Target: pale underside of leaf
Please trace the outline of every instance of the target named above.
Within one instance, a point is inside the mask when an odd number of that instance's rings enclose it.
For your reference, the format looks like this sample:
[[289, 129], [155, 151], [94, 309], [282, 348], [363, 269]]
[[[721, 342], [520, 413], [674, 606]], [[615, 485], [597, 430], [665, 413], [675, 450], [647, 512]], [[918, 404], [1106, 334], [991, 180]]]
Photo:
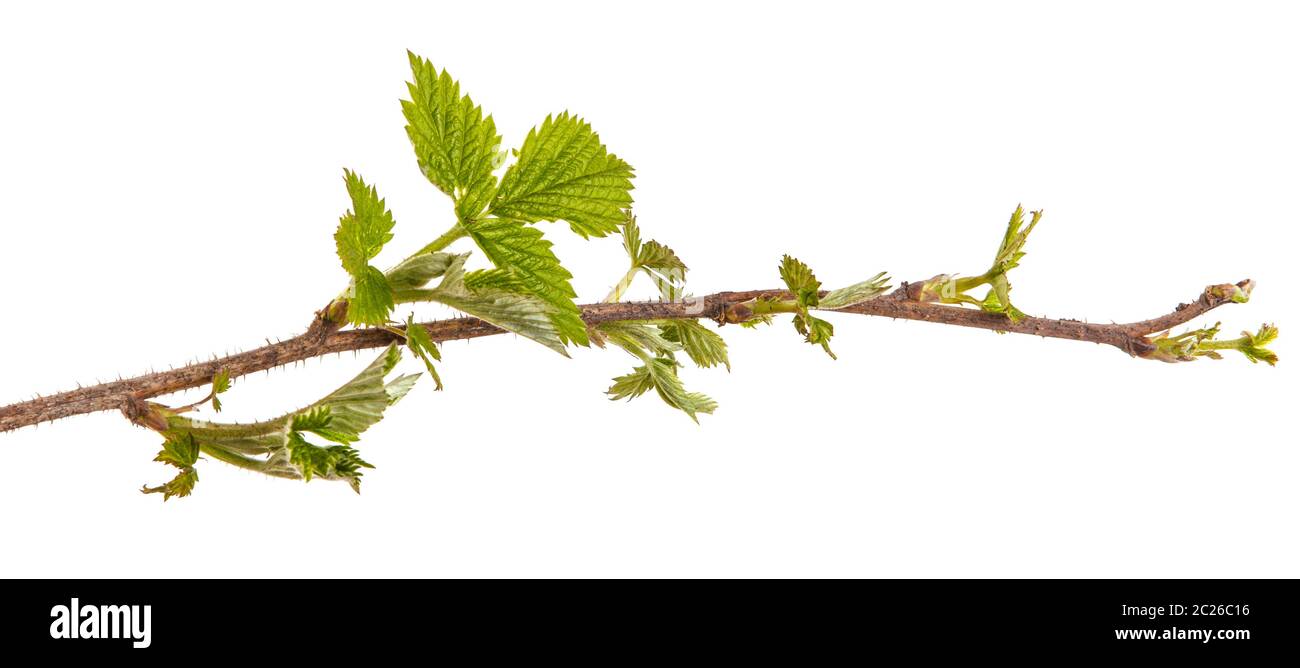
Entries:
[[845, 308], [869, 301], [879, 296], [889, 289], [888, 279], [883, 271], [870, 279], [859, 283], [832, 291], [821, 297], [816, 308], [824, 310], [832, 310]]
[[571, 342], [587, 346], [586, 326], [574, 301], [576, 294], [569, 282], [573, 275], [561, 265], [551, 248], [551, 243], [544, 239], [541, 231], [517, 221], [488, 219], [467, 226], [468, 233], [488, 258], [497, 268], [509, 271], [518, 279], [518, 284], [531, 295], [539, 299], [550, 307], [549, 316], [562, 342]]

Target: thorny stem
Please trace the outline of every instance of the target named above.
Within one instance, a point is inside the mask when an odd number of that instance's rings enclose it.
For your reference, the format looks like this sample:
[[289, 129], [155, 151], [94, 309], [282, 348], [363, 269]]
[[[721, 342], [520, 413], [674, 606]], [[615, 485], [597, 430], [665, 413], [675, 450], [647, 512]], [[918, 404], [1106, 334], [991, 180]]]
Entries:
[[[143, 400], [208, 384], [216, 373], [223, 370], [233, 378], [328, 354], [382, 347], [403, 338], [399, 334], [378, 328], [341, 331], [320, 316], [306, 333], [294, 338], [219, 359], [38, 398], [0, 408], [0, 432], [87, 413], [118, 409], [128, 413]], [[845, 309], [841, 312], [915, 320], [1111, 345], [1133, 356], [1148, 356], [1156, 348], [1146, 337], [1186, 323], [1232, 300], [1234, 285], [1208, 286], [1193, 303], [1179, 305], [1173, 312], [1148, 320], [1125, 324], [1101, 324], [1027, 316], [1013, 321], [1003, 315], [957, 306], [916, 300], [917, 284], [903, 283], [895, 292]], [[679, 302], [637, 302], [590, 304], [582, 307], [583, 318], [588, 325], [619, 321], [709, 318], [723, 324], [748, 319], [746, 302], [757, 299], [792, 300], [793, 294], [783, 290], [757, 290], [742, 292], [723, 292]], [[504, 333], [501, 329], [476, 318], [465, 317], [421, 324], [435, 341], [467, 339]], [[1235, 285], [1245, 290], [1252, 284], [1247, 280]]]

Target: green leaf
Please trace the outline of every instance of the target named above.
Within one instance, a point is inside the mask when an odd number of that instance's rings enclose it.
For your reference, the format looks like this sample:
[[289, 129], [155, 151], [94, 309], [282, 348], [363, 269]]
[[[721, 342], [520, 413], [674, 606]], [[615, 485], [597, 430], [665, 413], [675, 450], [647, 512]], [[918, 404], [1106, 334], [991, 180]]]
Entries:
[[885, 293], [889, 288], [888, 279], [882, 271], [868, 280], [846, 287], [831, 291], [819, 299], [818, 308], [824, 310], [833, 310], [845, 308], [869, 301]]
[[828, 344], [833, 335], [833, 325], [827, 321], [808, 315], [796, 314], [794, 318], [794, 324], [796, 331], [805, 337], [805, 341], [811, 344], [821, 345], [825, 352], [833, 359], [838, 359]]
[[197, 471], [191, 467], [186, 467], [170, 481], [160, 486], [152, 487], [145, 486], [141, 490], [144, 494], [163, 493], [165, 502], [173, 497], [185, 497], [191, 494], [198, 480]]
[[387, 272], [387, 280], [394, 293], [399, 292], [424, 288], [433, 279], [443, 275], [454, 255], [450, 253], [435, 252], [416, 255], [409, 258]]
[[1263, 324], [1257, 333], [1253, 334], [1247, 331], [1243, 331], [1239, 349], [1252, 363], [1263, 362], [1271, 366], [1275, 366], [1279, 360], [1279, 356], [1273, 351], [1265, 348], [1279, 337], [1279, 330], [1276, 326], [1269, 324]]
[[164, 443], [163, 448], [153, 460], [183, 469], [194, 465], [199, 457], [200, 447], [191, 432], [169, 438]]
[[384, 274], [369, 263], [393, 236], [394, 221], [384, 202], [373, 187], [369, 186], [353, 172], [345, 169], [345, 182], [353, 207], [341, 218], [335, 237], [337, 251], [343, 267], [352, 276], [353, 282], [349, 289], [349, 319], [354, 324], [383, 325], [394, 306], [392, 291]]
[[664, 356], [671, 357], [673, 353], [683, 350], [682, 346], [678, 343], [667, 339], [660, 329], [646, 323], [627, 321], [615, 321], [600, 324], [597, 328], [602, 338], [616, 345], [637, 357], [644, 360], [656, 356]]
[[683, 283], [688, 268], [672, 249], [654, 240], [642, 242], [636, 218], [629, 215], [623, 229], [624, 246], [628, 253], [633, 267], [644, 270], [654, 278], [660, 278], [673, 283]]
[[421, 374], [416, 373], [414, 374], [404, 374], [396, 377], [385, 385], [385, 392], [388, 397], [388, 406], [394, 405], [407, 395], [417, 382]]
[[488, 269], [466, 272], [464, 278], [464, 287], [471, 292], [478, 291], [502, 291], [518, 293], [528, 293], [528, 289], [515, 272], [507, 269]]
[[807, 265], [789, 255], [785, 255], [780, 266], [780, 275], [790, 291], [794, 293], [797, 303], [804, 309], [818, 306], [821, 284]]
[[511, 272], [518, 286], [550, 307], [549, 317], [562, 343], [566, 345], [569, 341], [585, 346], [589, 343], [585, 324], [574, 300], [576, 293], [570, 285], [571, 273], [563, 267], [540, 230], [516, 221], [496, 219], [488, 219], [465, 225], [469, 235], [497, 268]]
[[407, 122], [406, 130], [414, 148], [419, 166], [428, 180], [455, 200], [458, 219], [463, 221], [472, 220], [482, 213], [496, 189], [496, 178], [493, 173], [504, 157], [500, 152], [501, 138], [490, 115], [484, 117], [482, 110], [467, 95], [461, 96], [459, 86], [445, 70], [440, 71], [428, 61], [408, 51], [414, 81], [408, 84], [409, 99], [400, 103]]
[[697, 413], [713, 414], [718, 404], [704, 394], [687, 392], [677, 374], [678, 363], [670, 358], [661, 357], [648, 360], [645, 365], [636, 367], [632, 373], [614, 379], [614, 383], [607, 392], [612, 400], [629, 399], [640, 396], [653, 389], [658, 393], [662, 400], [670, 406], [684, 412], [698, 423]]
[[360, 493], [361, 468], [375, 468], [360, 458], [359, 453], [352, 447], [345, 445], [337, 445], [324, 447], [315, 445], [305, 440], [299, 432], [291, 432], [288, 437], [287, 445], [289, 462], [298, 469], [304, 481], [309, 482], [314, 478], [347, 480], [356, 493]]
[[291, 424], [291, 431], [312, 433], [339, 444], [348, 444], [356, 442], [360, 438], [357, 434], [332, 428], [333, 416], [328, 406], [319, 406], [305, 413], [293, 416]]
[[[420, 374], [400, 375], [385, 384], [385, 376], [393, 370], [402, 357], [397, 345], [391, 345], [354, 378], [320, 400], [306, 407], [270, 420], [241, 424], [227, 424], [193, 420], [181, 415], [169, 416], [169, 440], [191, 438], [210, 457], [239, 467], [273, 476], [298, 479], [306, 474], [292, 460], [289, 444], [292, 435], [305, 443], [304, 433], [312, 433], [345, 446], [356, 442], [361, 434], [380, 420], [386, 409], [409, 393]], [[343, 467], [335, 465], [335, 479], [345, 479], [355, 487], [359, 483], [345, 460]], [[313, 476], [328, 477], [329, 466], [311, 468]], [[298, 456], [314, 462], [317, 453], [306, 451]], [[172, 454], [173, 458], [183, 462], [189, 457]]]
[[684, 281], [684, 276], [688, 268], [678, 257], [672, 249], [651, 239], [643, 244], [637, 262], [641, 268], [658, 274], [666, 279], [679, 282]]
[[506, 170], [489, 210], [496, 217], [532, 222], [565, 220], [578, 235], [602, 237], [618, 230], [626, 218], [626, 210], [631, 204], [633, 169], [618, 157], [608, 152], [591, 126], [581, 119], [566, 112], [554, 117], [548, 116], [542, 125], [530, 131], [518, 153], [518, 160]]
[[730, 370], [726, 341], [719, 335], [696, 320], [681, 320], [679, 321], [661, 321], [659, 326], [664, 338], [669, 341], [679, 344], [696, 365], [703, 368], [711, 368], [720, 364]]
[[443, 385], [433, 363], [434, 360], [441, 360], [440, 352], [428, 331], [425, 327], [415, 322], [413, 313], [408, 319], [405, 331], [407, 345], [415, 356], [424, 362], [425, 366], [435, 383], [435, 391], [443, 390]]
[[352, 203], [352, 208], [341, 219], [335, 238], [338, 254], [345, 270], [353, 274], [357, 273], [379, 254], [385, 244], [393, 238], [392, 230], [395, 224], [390, 212], [373, 187], [366, 184], [361, 177], [349, 170], [344, 170], [345, 184]]
[[222, 409], [222, 404], [218, 395], [226, 392], [231, 388], [231, 383], [229, 373], [227, 369], [223, 368], [214, 375], [212, 382], [212, 396], [211, 401], [214, 412], [220, 412]]
[[354, 325], [381, 325], [386, 323], [395, 305], [395, 298], [391, 287], [381, 271], [371, 266], [367, 266], [358, 274], [354, 275], [353, 282], [348, 292], [348, 318]]
[[[1009, 220], [1008, 225], [990, 273], [995, 274], [1003, 274], [1016, 267], [1025, 254], [1022, 250], [1027, 240], [1028, 236], [1040, 221], [1043, 214], [1042, 210], [1031, 212], [1031, 220], [1028, 226], [1021, 228], [1024, 224], [1024, 208], [1019, 204]], [[1005, 300], [1003, 304], [1010, 304]]]

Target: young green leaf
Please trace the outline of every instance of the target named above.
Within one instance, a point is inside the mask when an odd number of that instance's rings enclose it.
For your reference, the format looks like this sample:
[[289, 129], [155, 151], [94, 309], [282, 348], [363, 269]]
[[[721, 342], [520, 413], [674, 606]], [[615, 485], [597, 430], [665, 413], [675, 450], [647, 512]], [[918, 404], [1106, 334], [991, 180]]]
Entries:
[[620, 347], [634, 356], [644, 360], [656, 356], [672, 357], [674, 353], [684, 350], [681, 344], [667, 339], [659, 329], [647, 323], [628, 321], [616, 321], [601, 324], [596, 328], [602, 339]]
[[507, 169], [489, 209], [493, 216], [529, 222], [565, 220], [578, 235], [602, 237], [618, 230], [627, 217], [625, 211], [631, 204], [633, 169], [627, 163], [608, 152], [591, 126], [581, 119], [565, 112], [557, 116], [548, 116], [541, 126], [530, 131], [518, 153], [518, 160]]
[[659, 327], [664, 339], [679, 344], [696, 365], [703, 368], [711, 368], [720, 364], [730, 370], [726, 341], [719, 335], [696, 320], [675, 320], [673, 321], [660, 321]]
[[794, 293], [797, 303], [804, 309], [818, 306], [821, 284], [807, 265], [793, 257], [785, 255], [780, 266], [780, 275], [790, 291]]
[[712, 414], [717, 407], [716, 403], [704, 394], [687, 392], [677, 374], [678, 363], [671, 358], [659, 357], [647, 360], [645, 365], [636, 367], [632, 373], [615, 378], [614, 383], [607, 392], [612, 400], [629, 399], [640, 396], [652, 389], [656, 390], [661, 399], [670, 406], [684, 412], [698, 423], [697, 413]]
[[287, 438], [288, 462], [298, 469], [303, 480], [308, 483], [315, 477], [326, 479], [342, 479], [347, 481], [356, 493], [360, 493], [361, 468], [375, 468], [360, 458], [359, 453], [353, 448], [347, 445], [317, 446], [305, 440], [299, 432], [291, 432]]
[[683, 282], [688, 268], [684, 262], [678, 258], [672, 249], [654, 240], [642, 242], [640, 238], [640, 231], [635, 216], [629, 216], [623, 228], [624, 246], [628, 253], [634, 268], [642, 269], [651, 274], [657, 274], [666, 280], [674, 282]]
[[606, 297], [605, 302], [616, 302], [620, 300], [638, 273], [645, 273], [655, 283], [663, 301], [676, 301], [684, 295], [684, 286], [687, 267], [670, 248], [653, 240], [642, 243], [636, 217], [629, 214], [622, 230], [624, 245], [630, 259], [630, 266], [628, 270]]
[[562, 343], [572, 342], [585, 346], [589, 343], [585, 325], [575, 302], [576, 293], [570, 285], [571, 273], [563, 267], [540, 230], [512, 220], [487, 219], [466, 225], [469, 235], [497, 268], [510, 272], [521, 287], [550, 307], [549, 317]]
[[838, 359], [828, 344], [833, 335], [833, 327], [831, 323], [810, 315], [796, 314], [794, 318], [794, 324], [797, 331], [804, 336], [808, 343], [822, 346], [825, 352], [833, 359]]
[[394, 219], [373, 187], [368, 185], [353, 172], [345, 169], [345, 182], [353, 207], [341, 219], [335, 238], [337, 251], [343, 267], [353, 279], [350, 287], [348, 317], [353, 324], [379, 325], [385, 323], [394, 305], [392, 290], [384, 274], [369, 263], [393, 236]]
[[153, 460], [183, 469], [192, 466], [196, 463], [200, 453], [200, 448], [192, 433], [169, 437], [164, 443], [163, 448]]
[[1012, 305], [1009, 295], [1011, 287], [1007, 274], [1012, 269], [1016, 268], [1025, 254], [1023, 248], [1029, 235], [1042, 218], [1042, 210], [1031, 212], [1031, 220], [1027, 226], [1024, 225], [1024, 209], [1019, 204], [1008, 222], [1008, 226], [992, 266], [985, 276], [990, 287], [989, 293], [980, 305], [983, 310], [1003, 314], [1014, 322], [1024, 318], [1025, 314]]
[[211, 399], [212, 407], [215, 412], [220, 412], [222, 409], [222, 403], [219, 398], [219, 395], [228, 391], [231, 387], [231, 383], [229, 373], [227, 369], [223, 368], [213, 377]]
[[[158, 460], [189, 467], [200, 451], [214, 459], [271, 476], [300, 479], [307, 474], [298, 464], [308, 466], [312, 476], [347, 480], [356, 487], [355, 463], [346, 457], [339, 458], [345, 451], [324, 454], [326, 466], [313, 466], [319, 454], [308, 450], [298, 455], [300, 461], [293, 462], [289, 446], [291, 438], [306, 443], [303, 434], [312, 433], [344, 446], [356, 442], [361, 434], [382, 418], [386, 409], [405, 396], [418, 378], [418, 374], [398, 376], [385, 384], [385, 378], [400, 360], [401, 354], [396, 345], [391, 345], [355, 377], [322, 399], [304, 408], [270, 420], [243, 424], [227, 424], [193, 420], [181, 414], [168, 411], [166, 436], [169, 440]], [[180, 478], [163, 486], [145, 490], [183, 495], [181, 486], [198, 479], [196, 475], [189, 480]]]
[[1277, 339], [1279, 335], [1279, 330], [1276, 326], [1269, 324], [1264, 324], [1255, 335], [1247, 331], [1242, 331], [1241, 345], [1237, 348], [1253, 363], [1262, 362], [1274, 367], [1280, 359], [1276, 353], [1265, 347]]
[[351, 444], [360, 439], [357, 434], [337, 430], [332, 428], [333, 418], [329, 406], [319, 406], [304, 412], [293, 416], [289, 431], [296, 432], [312, 433], [339, 444]]
[[435, 391], [443, 390], [443, 385], [433, 363], [434, 360], [441, 361], [440, 351], [427, 330], [421, 325], [416, 323], [413, 314], [408, 318], [405, 330], [404, 329], [407, 344], [413, 354], [425, 364], [427, 370], [435, 383]]
[[455, 200], [458, 219], [462, 221], [472, 220], [482, 213], [496, 189], [496, 178], [493, 173], [503, 159], [500, 149], [501, 141], [491, 115], [484, 117], [482, 110], [467, 95], [461, 96], [459, 86], [445, 70], [440, 71], [427, 60], [408, 52], [414, 81], [407, 84], [411, 100], [403, 100], [401, 104], [407, 123], [406, 130], [414, 148], [421, 171], [437, 187]]
[[500, 269], [466, 272], [463, 267], [469, 253], [454, 255], [439, 285], [432, 289], [412, 291], [405, 294], [407, 301], [436, 301], [484, 320], [501, 328], [531, 339], [567, 356], [564, 343], [553, 321], [556, 309], [528, 292], [515, 272]]
[[454, 255], [449, 253], [439, 252], [416, 254], [389, 270], [386, 274], [387, 280], [394, 293], [424, 288], [433, 279], [443, 275]]
[[197, 471], [191, 467], [186, 467], [171, 480], [163, 485], [152, 487], [144, 486], [140, 491], [145, 494], [162, 493], [165, 502], [173, 497], [185, 497], [191, 494], [198, 480]]
[[817, 307], [822, 310], [833, 310], [845, 308], [869, 301], [883, 294], [889, 289], [888, 279], [882, 271], [870, 279], [847, 287], [834, 290], [821, 297]]

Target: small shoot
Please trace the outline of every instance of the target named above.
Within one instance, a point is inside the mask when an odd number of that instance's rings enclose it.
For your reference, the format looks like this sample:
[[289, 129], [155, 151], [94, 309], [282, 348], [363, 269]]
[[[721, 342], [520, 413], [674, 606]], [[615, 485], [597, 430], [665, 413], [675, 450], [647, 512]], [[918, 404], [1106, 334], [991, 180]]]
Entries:
[[[155, 404], [146, 405], [160, 417], [157, 427], [167, 440], [155, 460], [182, 469], [175, 479], [161, 486], [143, 488], [144, 493], [164, 493], [164, 499], [189, 495], [198, 479], [194, 466], [200, 454], [249, 470], [276, 477], [307, 480], [319, 479], [344, 480], [356, 491], [360, 491], [361, 469], [372, 468], [353, 447], [362, 433], [381, 420], [387, 408], [405, 396], [419, 378], [419, 374], [400, 375], [386, 382], [385, 378], [401, 360], [401, 353], [396, 345], [391, 345], [356, 377], [310, 406], [270, 420], [250, 423], [229, 424], [192, 420], [171, 409]], [[308, 440], [309, 435], [332, 442], [329, 446], [315, 445]]]
[[177, 467], [181, 471], [171, 480], [161, 485], [153, 487], [143, 486], [141, 492], [145, 494], [162, 493], [165, 502], [173, 497], [185, 497], [191, 494], [198, 480], [198, 474], [194, 467], [199, 457], [200, 447], [192, 433], [169, 437], [164, 443], [163, 448], [154, 459], [154, 461]]
[[731, 307], [719, 317], [721, 323], [738, 323], [748, 328], [770, 323], [776, 314], [792, 313], [794, 329], [809, 343], [820, 346], [833, 360], [838, 358], [828, 345], [834, 333], [833, 324], [810, 314], [812, 310], [838, 310], [848, 308], [877, 298], [889, 289], [888, 278], [883, 271], [864, 281], [834, 291], [823, 292], [821, 283], [807, 265], [792, 256], [785, 255], [779, 268], [780, 276], [795, 299], [783, 299], [772, 297], [760, 297]]
[[229, 390], [231, 386], [229, 371], [223, 367], [214, 377], [212, 382], [211, 401], [214, 412], [221, 412], [222, 406], [219, 396]]
[[637, 275], [643, 273], [654, 282], [664, 300], [671, 301], [681, 298], [688, 268], [672, 249], [654, 240], [642, 242], [639, 227], [635, 217], [629, 213], [622, 231], [625, 249], [630, 259], [629, 269], [612, 289], [604, 301], [608, 303], [619, 302]]
[[672, 407], [682, 411], [698, 424], [698, 413], [712, 414], [717, 409], [717, 403], [704, 394], [688, 392], [684, 387], [677, 373], [680, 364], [670, 357], [655, 357], [646, 360], [644, 364], [633, 369], [632, 373], [615, 378], [614, 383], [606, 392], [612, 400], [630, 399], [640, 396], [653, 389], [665, 403]]
[[[953, 275], [943, 274], [934, 277], [922, 285], [919, 298], [923, 301], [937, 301], [942, 303], [969, 304], [976, 306], [987, 312], [1002, 314], [1015, 323], [1027, 316], [1013, 305], [1010, 298], [1011, 286], [1007, 274], [1018, 266], [1025, 253], [1023, 249], [1029, 235], [1041, 220], [1043, 214], [1041, 210], [1030, 212], [1030, 221], [1026, 224], [1023, 206], [1018, 205], [1011, 217], [992, 266], [985, 273], [978, 276], [961, 278]], [[989, 285], [989, 290], [982, 299], [971, 296], [966, 292], [983, 285]]]
[[319, 446], [306, 441], [301, 432], [295, 431], [289, 434], [287, 442], [288, 461], [299, 470], [304, 482], [309, 482], [314, 478], [345, 480], [356, 493], [360, 494], [360, 487], [363, 468], [375, 468], [360, 458], [358, 451], [348, 445]]
[[1270, 366], [1276, 365], [1279, 360], [1278, 354], [1266, 347], [1278, 338], [1279, 330], [1275, 325], [1263, 324], [1255, 334], [1244, 330], [1239, 338], [1225, 340], [1217, 340], [1221, 323], [1217, 323], [1212, 327], [1190, 330], [1181, 334], [1171, 336], [1168, 331], [1147, 338], [1154, 348], [1141, 356], [1146, 358], [1170, 363], [1194, 361], [1199, 358], [1222, 359], [1221, 351], [1232, 350], [1240, 352], [1252, 363], [1264, 362]]
[[441, 356], [437, 345], [433, 340], [427, 329], [422, 325], [415, 322], [413, 313], [408, 318], [403, 334], [408, 347], [414, 355], [424, 363], [428, 372], [435, 383], [435, 391], [443, 391], [443, 384], [432, 361], [441, 361]]

